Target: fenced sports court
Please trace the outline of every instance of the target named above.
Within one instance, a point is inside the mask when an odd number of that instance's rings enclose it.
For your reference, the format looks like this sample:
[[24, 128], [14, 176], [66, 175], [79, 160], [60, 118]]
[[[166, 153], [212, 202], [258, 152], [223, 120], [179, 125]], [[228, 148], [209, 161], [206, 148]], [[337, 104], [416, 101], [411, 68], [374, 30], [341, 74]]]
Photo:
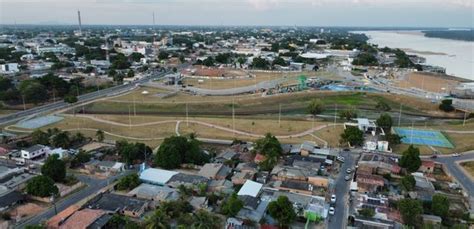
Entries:
[[44, 116], [27, 120], [18, 122], [15, 126], [20, 128], [29, 129], [34, 129], [49, 125], [60, 121], [63, 120], [63, 117], [48, 115], [49, 116]]
[[411, 128], [400, 128], [396, 127], [398, 128], [394, 128], [395, 131], [399, 136], [403, 137], [401, 141], [405, 144], [423, 145], [430, 146], [449, 148], [454, 148], [453, 144], [439, 131], [429, 130], [423, 130]]

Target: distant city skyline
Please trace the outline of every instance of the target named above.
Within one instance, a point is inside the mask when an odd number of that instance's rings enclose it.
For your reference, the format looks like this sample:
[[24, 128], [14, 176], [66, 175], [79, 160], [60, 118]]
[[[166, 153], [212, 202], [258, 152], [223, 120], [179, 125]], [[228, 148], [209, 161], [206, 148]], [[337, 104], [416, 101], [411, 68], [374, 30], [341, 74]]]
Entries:
[[77, 24], [77, 10], [81, 11], [83, 25], [109, 24], [114, 25], [153, 25], [153, 12], [155, 16], [156, 25], [253, 25], [322, 26], [418, 27], [453, 27], [474, 28], [474, 10], [472, 0], [454, 0], [450, 1], [438, 0], [312, 0], [206, 0], [200, 1], [194, 0], [63, 0], [0, 0], [0, 24]]

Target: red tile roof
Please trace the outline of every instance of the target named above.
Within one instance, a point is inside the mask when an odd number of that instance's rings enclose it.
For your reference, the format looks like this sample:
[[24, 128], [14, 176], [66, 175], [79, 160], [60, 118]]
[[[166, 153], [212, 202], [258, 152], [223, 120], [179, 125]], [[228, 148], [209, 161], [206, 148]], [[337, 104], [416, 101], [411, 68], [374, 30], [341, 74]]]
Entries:
[[102, 210], [88, 209], [83, 209], [83, 210], [75, 212], [74, 214], [67, 219], [68, 220], [58, 227], [61, 229], [85, 229], [103, 215], [106, 213]]
[[77, 211], [80, 207], [80, 206], [75, 205], [71, 205], [71, 206], [60, 212], [47, 221], [46, 226], [46, 227], [51, 229], [58, 228], [61, 223]]

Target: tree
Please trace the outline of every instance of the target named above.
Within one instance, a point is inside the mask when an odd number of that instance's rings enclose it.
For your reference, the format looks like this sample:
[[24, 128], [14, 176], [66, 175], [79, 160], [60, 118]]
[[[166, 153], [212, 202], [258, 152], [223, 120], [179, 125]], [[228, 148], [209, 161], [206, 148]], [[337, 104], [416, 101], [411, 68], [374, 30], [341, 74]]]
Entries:
[[360, 215], [367, 218], [371, 218], [375, 215], [375, 211], [373, 209], [369, 208], [363, 208], [359, 210], [358, 211], [359, 215]]
[[128, 73], [127, 71], [127, 78], [131, 78], [135, 76], [135, 74], [133, 70], [132, 69], [129, 69]]
[[416, 183], [415, 178], [411, 175], [407, 175], [402, 178], [400, 182], [401, 182], [402, 187], [407, 191], [411, 191], [414, 190]]
[[215, 62], [214, 64], [214, 59], [211, 57], [207, 57], [203, 62], [202, 60], [202, 64], [209, 67], [212, 66], [214, 66]]
[[117, 83], [117, 84], [121, 84], [123, 83], [124, 75], [121, 73], [119, 73], [113, 76], [113, 81]]
[[169, 55], [170, 54], [165, 51], [160, 51], [159, 55], [158, 56], [159, 60], [161, 60], [168, 59]]
[[131, 65], [128, 61], [127, 57], [123, 54], [122, 53], [118, 53], [113, 59], [111, 66], [112, 69], [126, 69], [130, 67]]
[[421, 165], [421, 162], [419, 149], [415, 147], [411, 144], [408, 149], [404, 151], [401, 158], [399, 162], [399, 165], [404, 168], [409, 172], [416, 172]]
[[421, 201], [416, 200], [412, 199], [403, 199], [398, 202], [398, 207], [402, 217], [403, 221], [406, 225], [412, 226], [416, 226], [420, 224], [420, 216], [423, 212], [423, 207]]
[[193, 216], [193, 220], [192, 227], [190, 228], [203, 229], [207, 229], [222, 228], [222, 223], [221, 218], [216, 215], [201, 209], [196, 212]]
[[323, 112], [324, 107], [321, 101], [316, 99], [313, 99], [310, 103], [307, 108], [308, 113], [314, 116], [318, 115], [319, 114]]
[[362, 145], [364, 141], [364, 139], [363, 132], [356, 127], [350, 126], [348, 126], [341, 135], [341, 142], [346, 142], [353, 146], [358, 145]]
[[44, 101], [48, 99], [47, 91], [45, 87], [41, 84], [38, 82], [34, 80], [25, 80], [20, 83], [19, 88], [21, 94], [26, 102], [31, 102], [35, 104], [37, 104]]
[[288, 197], [284, 196], [279, 196], [277, 200], [275, 201], [270, 202], [268, 206], [268, 211], [271, 216], [278, 221], [280, 227], [286, 227], [290, 225], [290, 224], [294, 222], [297, 216], [293, 208], [293, 204], [288, 200]]
[[445, 218], [448, 216], [449, 208], [450, 203], [448, 198], [444, 195], [440, 194], [434, 194], [432, 198], [431, 211], [432, 209], [433, 214], [439, 216], [443, 218]]
[[82, 150], [80, 150], [79, 153], [77, 153], [71, 161], [70, 163], [70, 167], [73, 168], [77, 167], [85, 163], [90, 161], [91, 155]]
[[439, 109], [446, 112], [451, 112], [455, 110], [454, 106], [452, 104], [452, 100], [450, 99], [444, 99], [446, 100], [442, 100], [440, 106], [439, 104]]
[[170, 223], [171, 219], [167, 214], [162, 208], [160, 208], [156, 210], [152, 214], [146, 217], [144, 222], [145, 226], [146, 229], [166, 229], [170, 228]]
[[145, 159], [145, 155], [151, 155], [152, 151], [151, 148], [142, 143], [128, 143], [128, 142], [124, 140], [122, 141], [117, 142], [117, 150], [122, 160], [123, 161], [128, 164], [132, 164], [134, 160], [143, 160]]
[[223, 204], [221, 209], [223, 214], [229, 217], [231, 217], [236, 216], [239, 211], [243, 208], [243, 201], [239, 199], [236, 193], [234, 193], [229, 197], [228, 197], [226, 201]]
[[74, 144], [81, 144], [86, 141], [86, 137], [80, 132], [76, 132], [76, 134], [74, 134], [71, 140], [71, 143]]
[[393, 146], [392, 147], [397, 145], [401, 143], [402, 137], [396, 134], [393, 134], [389, 132], [384, 134], [386, 135], [385, 136], [384, 138], [387, 142], [388, 140], [389, 145]]
[[59, 191], [53, 180], [50, 177], [42, 175], [39, 175], [29, 180], [26, 187], [26, 192], [30, 195], [41, 197], [48, 197], [53, 195], [57, 195]]
[[41, 173], [45, 176], [46, 176], [50, 178], [56, 182], [60, 182], [64, 180], [66, 176], [66, 166], [64, 162], [65, 161], [60, 160], [58, 155], [50, 155], [46, 160], [44, 164], [41, 168]]
[[393, 123], [392, 117], [388, 114], [384, 113], [380, 115], [380, 116], [376, 121], [377, 126], [382, 128], [383, 129], [385, 133], [389, 133], [391, 130]]
[[385, 101], [379, 100], [377, 103], [376, 108], [377, 110], [386, 111], [390, 111], [391, 109], [391, 108]]
[[129, 57], [132, 61], [137, 62], [139, 62], [141, 58], [142, 58], [146, 57], [142, 54], [137, 52], [133, 52]]
[[69, 148], [71, 143], [70, 136], [69, 132], [66, 131], [55, 134], [52, 138], [52, 145], [55, 147]]
[[46, 133], [38, 129], [31, 134], [32, 142], [34, 144], [49, 145], [50, 143], [49, 135]]
[[263, 58], [257, 57], [256, 56], [253, 60], [252, 65], [253, 68], [260, 69], [268, 69], [269, 64], [267, 60]]
[[164, 139], [157, 152], [155, 159], [155, 163], [162, 167], [166, 169], [171, 169], [178, 168], [181, 164], [185, 163], [189, 163], [201, 165], [209, 161], [209, 156], [202, 151], [200, 147], [200, 142], [196, 139], [188, 139], [183, 136], [172, 136]]
[[274, 59], [272, 63], [273, 66], [277, 65], [282, 66], [288, 66], [288, 64], [283, 58], [279, 57], [278, 57]]
[[98, 131], [97, 129], [95, 136], [96, 136], [98, 141], [101, 142], [103, 142], [105, 138], [104, 133], [103, 131], [99, 129]]
[[357, 113], [355, 109], [351, 108], [351, 109], [341, 111], [339, 114], [340, 118], [342, 119], [346, 119], [347, 121], [351, 121], [350, 120], [358, 117]]
[[117, 190], [131, 190], [139, 185], [140, 185], [141, 182], [138, 175], [136, 174], [130, 174], [119, 179], [119, 180], [116, 187], [117, 187]]
[[72, 95], [68, 95], [64, 97], [64, 102], [72, 104], [72, 103], [76, 103], [78, 100], [78, 98], [76, 96]]

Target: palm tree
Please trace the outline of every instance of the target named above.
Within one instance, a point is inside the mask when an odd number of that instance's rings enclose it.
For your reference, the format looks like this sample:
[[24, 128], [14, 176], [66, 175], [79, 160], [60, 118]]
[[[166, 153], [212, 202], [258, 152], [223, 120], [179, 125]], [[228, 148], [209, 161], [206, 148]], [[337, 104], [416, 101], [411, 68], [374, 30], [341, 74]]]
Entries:
[[201, 229], [213, 229], [222, 228], [222, 226], [221, 219], [217, 216], [204, 210], [199, 210], [194, 214], [193, 219], [194, 223], [192, 224], [192, 228]]
[[160, 208], [156, 210], [155, 210], [152, 215], [149, 215], [149, 216], [145, 218], [145, 228], [148, 229], [168, 229], [170, 224], [170, 217], [166, 214], [167, 213]]

